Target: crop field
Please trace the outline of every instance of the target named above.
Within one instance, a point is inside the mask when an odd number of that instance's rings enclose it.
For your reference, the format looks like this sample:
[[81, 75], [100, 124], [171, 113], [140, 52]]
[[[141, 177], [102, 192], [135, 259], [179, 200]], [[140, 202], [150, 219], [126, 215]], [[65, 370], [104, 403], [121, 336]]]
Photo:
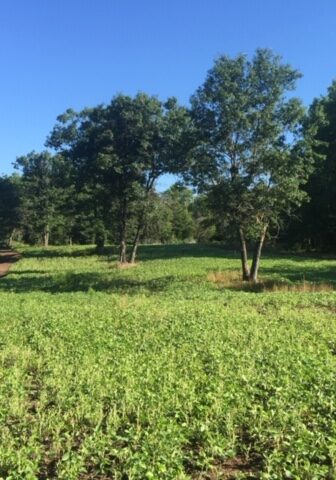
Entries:
[[240, 265], [239, 256], [216, 247], [178, 246], [142, 246], [139, 253], [139, 263], [133, 268], [118, 268], [112, 250], [103, 256], [96, 256], [93, 248], [79, 247], [22, 248], [23, 257], [0, 282], [0, 478], [12, 480], [59, 479], [167, 480], [262, 479], [336, 479], [336, 290], [336, 260], [299, 256], [266, 255], [262, 260], [260, 276], [264, 282], [259, 289], [247, 289], [233, 278]]

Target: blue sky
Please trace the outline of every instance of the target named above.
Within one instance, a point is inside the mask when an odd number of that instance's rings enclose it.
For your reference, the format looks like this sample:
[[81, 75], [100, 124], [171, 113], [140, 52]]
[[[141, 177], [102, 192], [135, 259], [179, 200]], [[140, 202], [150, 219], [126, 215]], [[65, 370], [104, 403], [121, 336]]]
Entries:
[[[57, 116], [69, 107], [76, 109], [108, 102], [116, 92], [134, 94], [140, 90], [165, 98], [174, 94], [185, 105], [190, 96], [202, 82], [215, 57], [222, 53], [233, 55], [242, 52], [250, 55], [257, 47], [269, 47], [304, 74], [298, 85], [297, 93], [308, 105], [314, 97], [324, 93], [336, 75], [336, 0], [5, 0], [1, 2], [0, 21], [0, 56], [1, 64], [0, 87], [0, 173], [10, 173], [15, 158], [32, 150], [41, 150]], [[170, 181], [166, 177], [159, 186], [163, 189]]]

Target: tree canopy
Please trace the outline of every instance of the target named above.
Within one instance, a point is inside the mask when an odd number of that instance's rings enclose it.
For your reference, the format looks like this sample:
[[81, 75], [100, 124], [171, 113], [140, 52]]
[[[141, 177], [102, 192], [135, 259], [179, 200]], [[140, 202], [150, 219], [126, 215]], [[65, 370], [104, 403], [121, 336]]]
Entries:
[[[256, 281], [261, 250], [268, 228], [278, 224], [282, 215], [303, 201], [305, 193], [300, 187], [307, 181], [311, 166], [311, 157], [308, 143], [303, 134], [304, 109], [298, 98], [289, 98], [288, 93], [293, 90], [300, 73], [282, 62], [280, 58], [268, 50], [257, 50], [251, 61], [244, 54], [233, 58], [222, 56], [216, 60], [214, 66], [208, 73], [204, 83], [191, 98], [191, 111], [195, 125], [196, 139], [195, 146], [190, 150], [187, 177], [200, 189], [209, 193], [213, 210], [236, 227], [241, 243], [243, 278]], [[256, 247], [250, 272], [248, 265], [246, 239], [256, 240]]]
[[139, 238], [144, 228], [145, 213], [147, 206], [149, 192], [153, 189], [155, 182], [161, 175], [178, 170], [181, 153], [180, 145], [188, 118], [186, 109], [178, 106], [175, 99], [170, 99], [164, 103], [143, 93], [134, 96], [116, 95], [107, 106], [100, 106], [77, 113], [69, 110], [58, 118], [58, 123], [52, 131], [47, 143], [71, 161], [79, 177], [90, 189], [92, 202], [96, 205], [95, 214], [103, 228], [107, 227], [108, 217], [114, 215], [117, 223], [120, 248], [120, 262], [127, 262], [127, 247], [131, 222], [136, 223], [135, 231], [131, 232], [133, 239], [133, 246], [130, 259], [134, 263]]
[[[207, 74], [204, 82], [191, 97], [190, 107], [180, 106], [174, 96], [165, 101], [141, 92], [134, 96], [118, 94], [107, 104], [90, 107], [77, 112], [69, 108], [59, 117], [46, 142], [47, 151], [29, 153], [16, 159], [15, 165], [21, 174], [0, 179], [2, 242], [8, 243], [13, 237], [32, 243], [95, 243], [99, 252], [103, 251], [105, 242], [119, 244], [119, 262], [135, 262], [139, 242], [205, 241], [217, 240], [240, 245], [243, 280], [257, 281], [260, 258], [265, 239], [276, 236], [282, 228], [281, 241], [311, 248], [334, 248], [336, 235], [335, 145], [336, 125], [336, 83], [332, 83], [327, 95], [314, 100], [308, 111], [293, 93], [301, 74], [268, 49], [258, 49], [251, 58], [242, 54], [235, 57], [220, 55]], [[169, 173], [176, 174], [178, 182], [165, 192], [157, 192], [157, 179]], [[249, 245], [254, 247], [251, 267], [248, 260]]]

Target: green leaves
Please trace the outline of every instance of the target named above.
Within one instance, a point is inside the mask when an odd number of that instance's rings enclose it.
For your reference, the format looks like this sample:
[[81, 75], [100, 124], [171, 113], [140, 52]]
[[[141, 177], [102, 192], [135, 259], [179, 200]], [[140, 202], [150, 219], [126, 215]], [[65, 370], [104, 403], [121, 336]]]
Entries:
[[[74, 480], [85, 476], [140, 480], [147, 478], [170, 480], [220, 475], [235, 468], [243, 479], [249, 472], [262, 479], [283, 479], [290, 473], [293, 479], [333, 477], [336, 459], [335, 352], [335, 292], [248, 292], [217, 286], [207, 280], [209, 271], [228, 273], [239, 268], [239, 257], [216, 247], [196, 245], [141, 246], [140, 262], [135, 269], [115, 269], [116, 255], [96, 257], [93, 247], [52, 247], [48, 250], [24, 247], [22, 260], [14, 265], [11, 274], [0, 281], [0, 478], [34, 478], [43, 476]], [[335, 260], [299, 256], [287, 258], [282, 255], [265, 257], [263, 275], [267, 279], [301, 282], [298, 264], [307, 281], [334, 283]]]
[[186, 109], [178, 106], [176, 99], [170, 98], [164, 103], [153, 97], [139, 92], [135, 97], [120, 94], [115, 96], [108, 105], [101, 105], [76, 113], [69, 109], [60, 117], [49, 138], [47, 144], [61, 152], [71, 162], [77, 191], [86, 188], [90, 198], [91, 204], [87, 206], [94, 216], [95, 232], [98, 225], [104, 224], [106, 231], [116, 229], [121, 251], [120, 258], [123, 263], [126, 259], [126, 243], [132, 241], [135, 235], [134, 245], [137, 244], [144, 229], [144, 220], [148, 207], [148, 198], [154, 188], [156, 180], [162, 175], [169, 172], [179, 172], [184, 158], [187, 126], [190, 119]]
[[14, 230], [20, 225], [21, 215], [20, 206], [21, 208], [20, 187], [20, 178], [14, 175], [10, 177], [0, 177], [0, 246], [7, 246], [10, 244], [10, 240]]
[[[300, 187], [307, 179], [307, 172], [311, 163], [308, 157], [295, 157], [296, 150], [291, 145], [299, 134], [304, 112], [301, 102], [295, 98], [287, 99], [287, 92], [293, 89], [300, 74], [288, 65], [282, 63], [280, 58], [268, 50], [257, 50], [251, 61], [244, 55], [240, 55], [233, 59], [225, 56], [219, 57], [208, 74], [204, 83], [191, 99], [193, 116], [200, 140], [190, 154], [190, 176], [195, 185], [218, 194], [219, 187], [225, 190], [226, 204], [221, 202], [217, 209], [217, 213], [227, 217], [233, 224], [256, 228], [257, 218], [264, 218], [263, 224], [278, 223], [280, 216], [289, 210], [289, 206], [300, 203], [303, 197], [298, 194]], [[292, 179], [289, 184], [288, 177]]]
[[329, 89], [328, 94], [318, 99], [314, 99], [304, 123], [305, 138], [309, 139], [310, 149], [309, 154], [314, 158], [314, 168], [307, 184], [303, 189], [310, 199], [309, 205], [304, 206], [297, 213], [299, 220], [293, 222], [287, 233], [290, 242], [296, 241], [314, 248], [333, 249], [335, 244], [336, 218], [335, 202], [336, 194], [335, 183], [336, 173], [335, 166], [336, 162], [335, 149], [336, 123], [336, 103], [335, 96], [336, 86], [335, 81]]

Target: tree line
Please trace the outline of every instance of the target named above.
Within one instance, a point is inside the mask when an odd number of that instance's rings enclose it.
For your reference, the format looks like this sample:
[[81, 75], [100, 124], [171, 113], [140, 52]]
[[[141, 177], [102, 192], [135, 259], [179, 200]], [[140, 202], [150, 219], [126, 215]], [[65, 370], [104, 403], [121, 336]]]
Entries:
[[[335, 246], [336, 226], [335, 148], [336, 130], [336, 82], [332, 84], [326, 96], [314, 100], [308, 110], [292, 93], [301, 74], [268, 49], [258, 49], [250, 60], [245, 54], [234, 57], [219, 56], [207, 74], [204, 82], [190, 98], [190, 107], [181, 106], [174, 97], [164, 101], [144, 93], [133, 96], [118, 94], [106, 105], [100, 105], [77, 112], [70, 109], [60, 116], [46, 141], [46, 151], [32, 152], [16, 159], [15, 166], [19, 173], [0, 178], [0, 227], [2, 243], [9, 243], [13, 237], [31, 243], [95, 243], [98, 250], [103, 250], [106, 241], [119, 244], [119, 262], [135, 262], [139, 242], [203, 241], [220, 240], [237, 241], [240, 245], [243, 280], [257, 281], [261, 253], [266, 237], [276, 237], [288, 245], [319, 249]], [[164, 193], [157, 192], [156, 185], [159, 178], [167, 174], [177, 175], [180, 180]], [[253, 247], [252, 261], [249, 265], [248, 248]]]

